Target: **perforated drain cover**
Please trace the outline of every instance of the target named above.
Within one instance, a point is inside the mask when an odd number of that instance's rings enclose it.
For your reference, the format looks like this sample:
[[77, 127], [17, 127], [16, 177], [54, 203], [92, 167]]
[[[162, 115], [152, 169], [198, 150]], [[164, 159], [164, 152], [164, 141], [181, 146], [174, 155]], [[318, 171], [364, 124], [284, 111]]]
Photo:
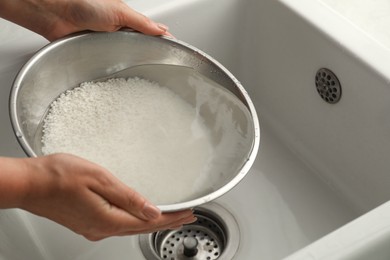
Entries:
[[[224, 250], [225, 239], [218, 225], [214, 223], [214, 221], [202, 216], [198, 216], [198, 221], [190, 225], [186, 225], [182, 230], [168, 231], [159, 233], [156, 239], [158, 243], [157, 247], [159, 250], [159, 255], [164, 259], [185, 259], [185, 257], [192, 257], [192, 259], [202, 259], [213, 260], [218, 258]], [[188, 243], [188, 238], [192, 238], [192, 243], [196, 245], [197, 250], [193, 256], [191, 256], [191, 246], [186, 245]]]
[[328, 103], [334, 104], [338, 102], [340, 100], [341, 96], [341, 85], [336, 75], [330, 70], [325, 68], [322, 68], [317, 71], [315, 79], [315, 83], [318, 94], [320, 95], [322, 99]]
[[142, 251], [147, 259], [154, 260], [160, 259], [175, 260], [187, 259], [200, 260], [231, 259], [237, 251], [239, 243], [239, 231], [238, 226], [233, 216], [227, 211], [219, 205], [215, 203], [211, 203], [207, 205], [200, 207], [194, 209], [194, 213], [198, 220], [194, 223], [184, 226], [179, 230], [169, 230], [157, 232], [147, 235], [140, 235], [140, 244]]

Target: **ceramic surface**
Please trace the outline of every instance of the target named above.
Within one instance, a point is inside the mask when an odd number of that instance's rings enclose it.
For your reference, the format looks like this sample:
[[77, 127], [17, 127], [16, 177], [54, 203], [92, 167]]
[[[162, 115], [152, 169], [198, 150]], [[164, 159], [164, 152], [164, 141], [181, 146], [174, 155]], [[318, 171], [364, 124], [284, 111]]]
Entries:
[[[241, 243], [235, 259], [388, 259], [390, 254], [387, 248], [390, 224], [388, 200], [390, 196], [389, 182], [390, 155], [390, 85], [390, 54], [383, 44], [337, 12], [317, 0], [192, 0], [188, 1], [172, 0], [128, 0], [128, 4], [157, 20], [169, 25], [174, 35], [211, 55], [231, 71], [248, 91], [258, 112], [262, 128], [262, 143], [258, 157], [246, 178], [235, 188], [217, 201], [231, 211], [236, 218], [241, 230]], [[138, 243], [138, 237], [112, 238], [95, 243], [89, 242], [52, 222], [19, 210], [1, 210], [0, 215], [0, 259], [143, 259]], [[36, 50], [47, 43], [43, 38], [5, 21], [0, 20], [0, 122], [0, 156], [24, 156], [13, 134], [8, 116], [8, 98], [13, 79], [19, 69]], [[331, 68], [341, 81], [343, 92], [340, 102], [334, 105], [326, 104], [317, 94], [314, 82], [316, 70], [323, 67]]]

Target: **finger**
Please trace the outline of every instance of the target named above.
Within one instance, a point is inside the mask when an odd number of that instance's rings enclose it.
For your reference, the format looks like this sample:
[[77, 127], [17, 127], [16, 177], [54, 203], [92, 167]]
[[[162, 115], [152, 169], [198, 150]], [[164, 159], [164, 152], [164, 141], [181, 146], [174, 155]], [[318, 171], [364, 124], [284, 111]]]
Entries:
[[167, 229], [178, 228], [176, 227], [181, 226], [189, 224], [194, 222], [198, 219], [192, 214], [184, 218], [182, 218], [176, 221], [161, 225], [156, 228], [160, 229]]
[[139, 13], [126, 5], [126, 8], [123, 10], [123, 14], [121, 18], [122, 19], [121, 23], [124, 27], [128, 27], [145, 34], [152, 35], [169, 35], [168, 30], [169, 30], [168, 26], [165, 25], [160, 23], [157, 23], [140, 13]]
[[166, 229], [170, 227], [182, 225], [194, 222], [196, 220], [191, 210], [184, 211], [178, 212], [173, 213], [163, 214], [158, 218], [153, 220], [148, 221], [144, 221], [140, 219], [134, 218], [133, 216], [129, 216], [129, 224], [124, 223], [123, 227], [122, 232], [133, 232], [137, 233], [152, 232], [157, 230], [161, 230]]
[[168, 213], [162, 214], [159, 218], [152, 220], [146, 222], [141, 220], [135, 221], [133, 221], [134, 225], [130, 228], [133, 229], [128, 231], [135, 231], [140, 232], [158, 230], [169, 228], [169, 227], [181, 225], [193, 222], [194, 220], [194, 216], [192, 211], [190, 210], [186, 210], [184, 211], [176, 212], [172, 213]]
[[140, 194], [123, 183], [118, 179], [114, 176], [108, 172], [106, 172], [107, 174], [103, 184], [98, 182], [94, 187], [91, 187], [91, 190], [116, 207], [125, 211], [129, 214], [143, 220], [150, 220], [158, 218], [161, 214], [160, 210], [146, 199]]
[[83, 236], [90, 240], [95, 241], [103, 239], [108, 237], [115, 236], [120, 236], [149, 233], [164, 230], [169, 229], [173, 227], [177, 227], [194, 222], [196, 219], [192, 214], [192, 212], [184, 211], [173, 214], [163, 215], [159, 220], [153, 221], [144, 221], [137, 218], [114, 206], [113, 207], [107, 224], [104, 229], [101, 225], [98, 229], [90, 230], [86, 233], [83, 233]]
[[153, 228], [149, 228], [149, 227], [139, 230], [135, 231], [134, 230], [123, 232], [116, 234], [116, 236], [123, 236], [139, 234], [146, 234], [159, 231], [169, 230], [173, 230], [182, 228], [184, 224], [185, 225], [190, 224], [196, 221], [198, 219], [195, 217], [189, 217], [184, 219], [183, 219], [179, 222], [177, 222], [181, 224], [176, 224], [178, 223], [169, 224]]

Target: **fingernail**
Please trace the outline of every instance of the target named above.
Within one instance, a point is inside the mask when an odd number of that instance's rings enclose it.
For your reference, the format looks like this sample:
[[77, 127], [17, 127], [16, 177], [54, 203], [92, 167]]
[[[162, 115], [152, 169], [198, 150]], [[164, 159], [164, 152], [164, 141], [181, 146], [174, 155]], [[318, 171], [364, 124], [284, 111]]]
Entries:
[[147, 204], [144, 206], [143, 213], [148, 219], [152, 219], [156, 218], [160, 216], [161, 212], [158, 208], [150, 204]]
[[159, 23], [157, 23], [157, 27], [162, 30], [166, 32], [167, 30], [168, 32], [169, 28], [167, 25]]

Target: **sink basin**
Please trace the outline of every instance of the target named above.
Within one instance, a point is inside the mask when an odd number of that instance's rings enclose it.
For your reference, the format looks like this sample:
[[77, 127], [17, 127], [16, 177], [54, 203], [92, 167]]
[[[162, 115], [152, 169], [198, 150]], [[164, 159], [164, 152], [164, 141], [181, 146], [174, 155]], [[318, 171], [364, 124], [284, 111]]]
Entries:
[[[390, 251], [387, 246], [390, 239], [390, 188], [390, 159], [390, 121], [389, 117], [390, 73], [388, 47], [335, 9], [319, 0], [221, 0], [207, 1], [153, 0], [149, 1], [127, 0], [130, 5], [154, 19], [169, 25], [172, 33], [179, 39], [189, 43], [209, 54], [225, 66], [238, 78], [249, 93], [259, 115], [262, 133], [262, 142], [258, 156], [250, 172], [239, 185], [216, 201], [234, 216], [240, 230], [240, 245], [234, 259], [390, 259]], [[111, 238], [96, 242], [91, 242], [48, 220], [17, 209], [0, 211], [0, 259], [77, 259], [144, 259], [137, 236]], [[7, 111], [9, 91], [16, 73], [34, 52], [47, 43], [42, 37], [0, 19], [1, 28], [0, 65], [1, 99], [0, 120], [2, 124], [0, 131], [0, 155], [5, 156], [24, 156], [13, 134]], [[327, 103], [319, 95], [315, 84], [317, 71], [322, 68], [330, 69], [339, 82], [342, 90], [340, 100], [334, 104]]]

